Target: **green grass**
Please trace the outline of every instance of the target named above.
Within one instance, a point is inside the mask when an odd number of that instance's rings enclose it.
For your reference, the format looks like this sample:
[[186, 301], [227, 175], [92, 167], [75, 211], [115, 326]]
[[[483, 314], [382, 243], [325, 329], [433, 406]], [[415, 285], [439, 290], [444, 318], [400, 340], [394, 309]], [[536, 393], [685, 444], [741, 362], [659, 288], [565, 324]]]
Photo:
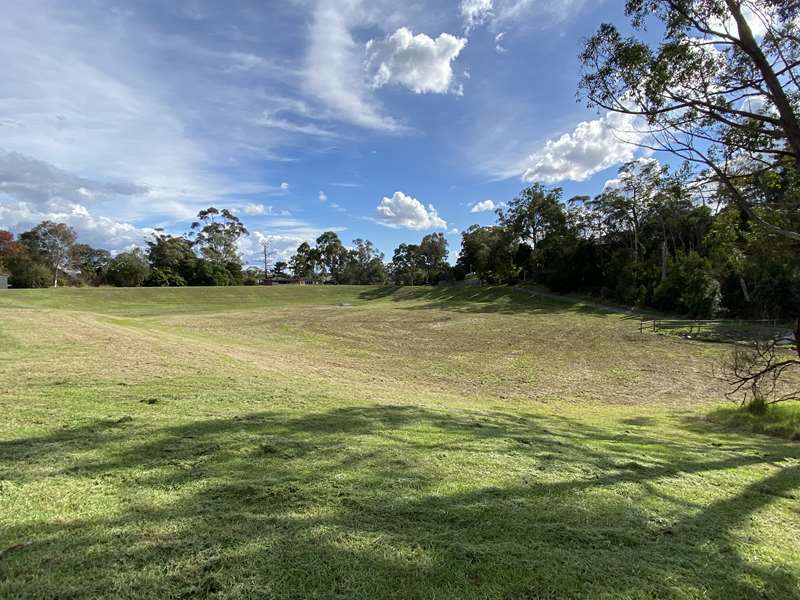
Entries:
[[718, 417], [723, 389], [710, 373], [720, 347], [639, 333], [637, 320], [564, 303], [537, 301], [507, 289], [284, 288], [11, 291], [0, 296], [0, 549], [15, 547], [0, 557], [0, 597], [239, 598], [800, 598], [800, 445], [740, 431]]
[[767, 406], [764, 413], [753, 413], [742, 407], [724, 407], [712, 412], [710, 416], [713, 420], [731, 427], [745, 431], [765, 434], [788, 438], [800, 442], [800, 403], [792, 402]]

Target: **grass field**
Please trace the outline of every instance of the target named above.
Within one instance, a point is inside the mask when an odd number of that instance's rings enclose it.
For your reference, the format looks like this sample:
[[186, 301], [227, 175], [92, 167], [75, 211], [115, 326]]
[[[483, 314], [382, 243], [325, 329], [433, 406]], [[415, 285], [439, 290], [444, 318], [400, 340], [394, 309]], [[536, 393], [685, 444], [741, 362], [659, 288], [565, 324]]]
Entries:
[[455, 290], [340, 287], [21, 290], [0, 293], [0, 552], [0, 597], [5, 598], [528, 598], [800, 598], [800, 443], [733, 430], [717, 419], [724, 389], [710, 374], [720, 346], [638, 333], [638, 321], [576, 305], [542, 301], [504, 289]]

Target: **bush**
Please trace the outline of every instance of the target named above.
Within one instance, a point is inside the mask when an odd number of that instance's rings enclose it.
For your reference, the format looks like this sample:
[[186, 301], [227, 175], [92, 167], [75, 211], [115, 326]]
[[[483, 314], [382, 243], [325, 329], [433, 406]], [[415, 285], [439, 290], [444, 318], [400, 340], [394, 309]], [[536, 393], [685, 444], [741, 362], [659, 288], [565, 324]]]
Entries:
[[10, 274], [9, 284], [15, 288], [45, 288], [53, 285], [53, 274], [51, 269], [46, 265], [23, 255], [12, 258], [9, 262]]
[[159, 268], [153, 268], [151, 271], [149, 276], [145, 282], [145, 285], [149, 287], [183, 287], [187, 285], [186, 281], [180, 274], [174, 273], [171, 269], [167, 268], [163, 269]]

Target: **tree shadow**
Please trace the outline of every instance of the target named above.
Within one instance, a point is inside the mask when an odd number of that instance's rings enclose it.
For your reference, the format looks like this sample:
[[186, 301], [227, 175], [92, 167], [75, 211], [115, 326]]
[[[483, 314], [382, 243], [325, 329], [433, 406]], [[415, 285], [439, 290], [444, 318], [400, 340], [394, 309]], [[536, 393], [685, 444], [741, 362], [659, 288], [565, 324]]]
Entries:
[[358, 297], [364, 300], [382, 300], [389, 299], [398, 303], [415, 301], [415, 305], [402, 307], [407, 310], [422, 311], [434, 309], [473, 313], [516, 314], [546, 314], [575, 313], [606, 317], [616, 313], [569, 299], [558, 300], [541, 296], [533, 296], [525, 291], [506, 286], [456, 287], [447, 286], [427, 287], [410, 287], [386, 286], [363, 292]]
[[[3, 530], [3, 541], [31, 540], [34, 545], [0, 559], [0, 597], [68, 597], [73, 596], [350, 598], [623, 597], [796, 598], [800, 580], [789, 564], [764, 564], [744, 554], [751, 518], [772, 503], [796, 500], [800, 483], [800, 448], [766, 438], [733, 440], [721, 452], [707, 439], [690, 432], [675, 439], [656, 434], [645, 420], [635, 422], [636, 431], [589, 424], [563, 417], [488, 411], [440, 411], [410, 406], [342, 407], [297, 417], [278, 410], [149, 429], [135, 421], [109, 426], [108, 422], [0, 444], [0, 460], [14, 462], [21, 482], [77, 485], [113, 496], [105, 518], [80, 509], [58, 518], [28, 518]], [[729, 474], [746, 467], [770, 470], [768, 474], [709, 500], [671, 491], [707, 479], [723, 486]], [[57, 473], [41, 467], [60, 463]]]

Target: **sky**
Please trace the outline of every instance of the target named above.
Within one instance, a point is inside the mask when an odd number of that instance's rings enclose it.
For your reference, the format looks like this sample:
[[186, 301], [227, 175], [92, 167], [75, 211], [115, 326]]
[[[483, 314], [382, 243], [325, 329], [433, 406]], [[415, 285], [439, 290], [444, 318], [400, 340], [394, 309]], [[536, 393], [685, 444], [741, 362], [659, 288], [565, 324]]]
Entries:
[[632, 127], [627, 117], [599, 113], [576, 99], [581, 44], [603, 22], [626, 23], [617, 0], [251, 0], [110, 1], [106, 0], [6, 2], [0, 26], [0, 210], [0, 228], [20, 232], [47, 218], [74, 226], [82, 242], [117, 251], [141, 244], [154, 227], [185, 234], [198, 210], [211, 206], [233, 210], [252, 233], [240, 246], [246, 261], [257, 265], [261, 240], [269, 236], [281, 258], [288, 259], [298, 244], [333, 229], [347, 246], [355, 238], [371, 239], [388, 257], [400, 242], [417, 242], [428, 232], [445, 232], [454, 259], [464, 228], [495, 222], [494, 210], [535, 180], [563, 187], [565, 196], [598, 193], [623, 162], [643, 155], [637, 147], [619, 141]]

